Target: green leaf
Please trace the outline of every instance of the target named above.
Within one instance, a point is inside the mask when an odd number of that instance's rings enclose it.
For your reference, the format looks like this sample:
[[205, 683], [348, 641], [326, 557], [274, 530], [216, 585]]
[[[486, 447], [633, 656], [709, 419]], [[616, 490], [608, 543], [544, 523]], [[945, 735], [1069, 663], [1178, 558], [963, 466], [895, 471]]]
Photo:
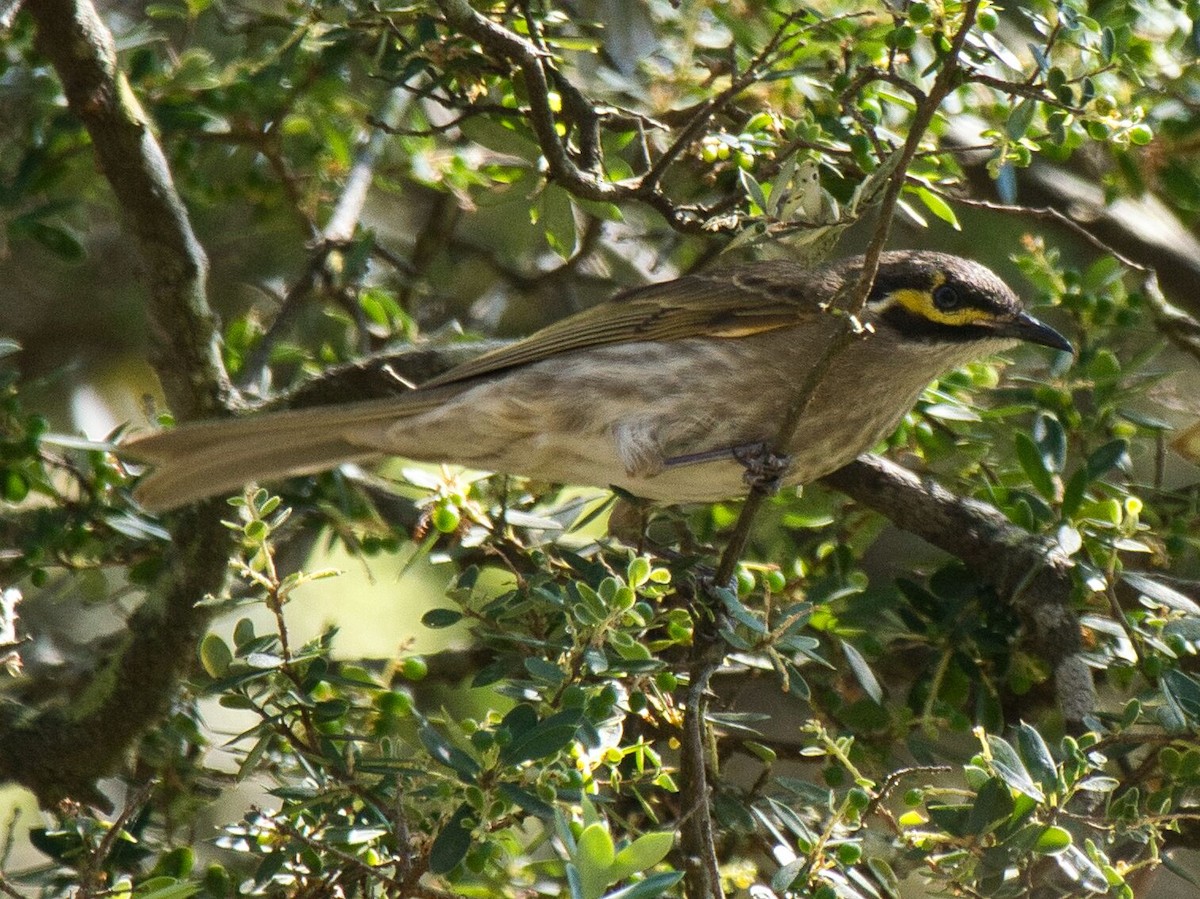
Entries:
[[242, 781], [255, 772], [257, 765], [266, 751], [274, 741], [274, 733], [263, 733], [247, 753], [239, 765], [236, 777], [237, 781]]
[[841, 644], [848, 663], [860, 685], [875, 703], [882, 705], [883, 701], [882, 688], [866, 660], [856, 648], [849, 643], [843, 640]]
[[611, 883], [622, 881], [635, 874], [647, 870], [662, 861], [670, 851], [674, 843], [675, 835], [673, 831], [657, 831], [642, 835], [618, 852], [613, 863]]
[[439, 629], [449, 627], [459, 622], [463, 617], [462, 612], [455, 610], [443, 608], [438, 608], [427, 611], [422, 617], [422, 623], [427, 627], [433, 629]]
[[537, 726], [539, 720], [535, 709], [529, 703], [522, 703], [509, 710], [500, 723], [500, 728], [508, 732], [511, 738], [521, 737]]
[[428, 861], [430, 871], [435, 874], [447, 874], [457, 866], [465, 856], [471, 845], [471, 831], [464, 827], [464, 822], [471, 814], [471, 807], [464, 802], [456, 811], [451, 819], [438, 834], [431, 847]]
[[517, 156], [530, 161], [537, 159], [540, 154], [537, 144], [526, 131], [516, 129], [503, 122], [488, 116], [464, 117], [458, 124], [458, 128], [467, 139], [505, 155]]
[[1087, 488], [1090, 481], [1086, 466], [1076, 471], [1068, 481], [1064, 490], [1061, 506], [1062, 513], [1066, 518], [1076, 514], [1085, 497]]
[[345, 846], [354, 846], [367, 845], [390, 833], [389, 828], [378, 826], [373, 827], [363, 826], [336, 826], [326, 828], [323, 833], [325, 839], [334, 845]]
[[569, 709], [548, 717], [520, 736], [516, 738], [501, 751], [500, 762], [506, 765], [512, 765], [531, 760], [545, 758], [558, 752], [570, 744], [574, 739], [582, 719], [582, 711], [578, 709]]
[[151, 875], [155, 877], [159, 876], [179, 879], [188, 877], [194, 868], [195, 862], [195, 853], [191, 846], [181, 846], [166, 852], [160, 856], [155, 865]]
[[960, 804], [952, 805], [930, 804], [927, 808], [931, 822], [951, 836], [960, 838], [967, 837], [971, 833], [969, 824], [971, 809], [970, 805]]
[[1033, 851], [1041, 855], [1054, 855], [1066, 851], [1072, 844], [1072, 838], [1070, 832], [1059, 826], [1054, 825], [1044, 829], [1033, 846]]
[[515, 784], [506, 782], [499, 785], [498, 792], [512, 803], [530, 814], [547, 821], [552, 821], [554, 817], [554, 808], [531, 792]]
[[480, 770], [479, 764], [462, 750], [448, 742], [441, 733], [429, 725], [419, 728], [418, 735], [420, 740], [432, 757], [441, 764], [455, 771], [464, 781], [474, 782]]
[[322, 722], [334, 721], [344, 716], [352, 706], [346, 699], [340, 699], [323, 700], [317, 703], [313, 710], [316, 720]]
[[542, 193], [538, 208], [538, 223], [542, 226], [544, 235], [549, 246], [563, 259], [569, 259], [577, 249], [577, 230], [573, 206], [570, 196], [565, 190], [554, 185], [550, 185]]
[[1032, 123], [1037, 107], [1035, 101], [1025, 98], [1012, 111], [1005, 126], [1008, 136], [1014, 141], [1024, 137]]
[[579, 871], [583, 899], [599, 899], [608, 885], [615, 880], [610, 875], [610, 869], [615, 859], [615, 846], [606, 825], [597, 821], [585, 827], [578, 838], [576, 849], [572, 859]]
[[667, 891], [681, 881], [683, 877], [683, 872], [672, 872], [659, 873], [637, 883], [605, 895], [602, 899], [655, 899], [667, 895]]
[[1058, 789], [1058, 774], [1057, 767], [1047, 745], [1039, 732], [1029, 724], [1022, 722], [1017, 726], [1018, 748], [1026, 768], [1043, 789], [1052, 793]]
[[950, 403], [944, 402], [928, 405], [922, 410], [925, 415], [931, 417], [949, 421], [977, 422], [982, 420], [979, 414], [968, 406], [958, 403]]
[[185, 899], [198, 893], [204, 887], [201, 883], [190, 881], [180, 881], [168, 883], [163, 883], [164, 880], [170, 880], [170, 878], [154, 878], [152, 883], [145, 884], [134, 890], [133, 896], [137, 899]]
[[1086, 462], [1086, 468], [1089, 479], [1094, 481], [1113, 468], [1127, 460], [1128, 456], [1128, 442], [1123, 439], [1117, 439], [1105, 444], [1090, 454]]
[[232, 653], [224, 639], [213, 633], [207, 633], [203, 639], [200, 648], [200, 656], [203, 667], [210, 677], [215, 678], [223, 677], [228, 671], [233, 658]]
[[1021, 466], [1033, 487], [1048, 501], [1054, 501], [1056, 494], [1054, 478], [1041, 451], [1030, 436], [1018, 430], [1014, 436], [1016, 455]]
[[1181, 879], [1200, 888], [1200, 877], [1196, 873], [1189, 870], [1187, 864], [1182, 864], [1172, 856], [1168, 854], [1163, 854], [1162, 859], [1163, 867]]
[[525, 658], [524, 665], [529, 674], [537, 680], [553, 685], [561, 684], [566, 676], [560, 667], [546, 659], [536, 656]]
[[26, 235], [63, 260], [69, 262], [78, 262], [85, 258], [86, 253], [83, 246], [75, 236], [66, 228], [41, 221], [32, 221], [27, 223], [23, 229]]
[[581, 875], [578, 866], [572, 862], [568, 861], [565, 868], [570, 895], [571, 899], [585, 899], [585, 893]]
[[1200, 616], [1200, 606], [1187, 596], [1171, 588], [1137, 572], [1123, 571], [1120, 577], [1142, 595], [1172, 610], [1182, 612], [1191, 616]]
[[1039, 414], [1034, 421], [1032, 435], [1047, 468], [1054, 473], [1060, 473], [1064, 466], [1067, 454], [1067, 438], [1065, 430], [1057, 418], [1048, 414]]
[[766, 213], [769, 209], [769, 204], [762, 187], [756, 179], [748, 172], [739, 168], [738, 173], [742, 186], [751, 200], [758, 208], [759, 213]]
[[1055, 537], [1064, 554], [1069, 557], [1074, 555], [1082, 549], [1083, 541], [1082, 536], [1078, 529], [1064, 523], [1057, 529]]
[[900, 879], [890, 865], [883, 858], [869, 857], [866, 861], [867, 866], [874, 875], [877, 883], [885, 892], [890, 899], [901, 899], [901, 886]]
[[718, 595], [730, 616], [756, 634], [765, 636], [770, 631], [764, 620], [745, 606], [732, 590], [719, 590]]
[[969, 834], [978, 837], [990, 832], [1009, 819], [1015, 809], [1011, 792], [1007, 785], [999, 778], [991, 777], [984, 782], [971, 806], [966, 825]]
[[1187, 674], [1176, 669], [1170, 669], [1162, 675], [1160, 685], [1165, 696], [1173, 707], [1194, 725], [1200, 722], [1200, 682]]
[[625, 661], [645, 661], [653, 659], [653, 655], [648, 647], [643, 643], [637, 641], [630, 634], [616, 630], [609, 632], [607, 641]]
[[1115, 33], [1111, 27], [1104, 26], [1101, 35], [1101, 56], [1104, 63], [1111, 63], [1116, 49], [1116, 40]]
[[1083, 277], [1082, 287], [1085, 292], [1094, 293], [1104, 290], [1123, 277], [1124, 269], [1121, 263], [1114, 257], [1110, 255], [1102, 256], [1087, 269]]
[[944, 198], [922, 186], [916, 188], [916, 193], [926, 208], [938, 218], [950, 225], [957, 231], [961, 231], [961, 226], [953, 209]]
[[1021, 793], [1039, 802], [1044, 801], [1044, 795], [1040, 788], [1036, 785], [1015, 749], [1001, 737], [989, 735], [987, 741], [992, 757], [992, 764], [998, 775], [1011, 787]]

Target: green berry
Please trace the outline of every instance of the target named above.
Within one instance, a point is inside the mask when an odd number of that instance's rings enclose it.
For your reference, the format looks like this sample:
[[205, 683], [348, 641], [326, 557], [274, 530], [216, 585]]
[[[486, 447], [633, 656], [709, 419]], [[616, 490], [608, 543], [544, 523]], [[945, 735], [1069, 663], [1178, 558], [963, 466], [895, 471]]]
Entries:
[[424, 679], [428, 673], [428, 666], [425, 660], [419, 656], [413, 656], [403, 660], [400, 667], [400, 672], [403, 677], [410, 681], [418, 681]]
[[1152, 141], [1154, 136], [1153, 131], [1148, 125], [1142, 124], [1137, 124], [1129, 129], [1128, 134], [1131, 143], [1141, 146], [1148, 144]]
[[458, 510], [449, 506], [439, 506], [433, 510], [431, 517], [431, 521], [434, 527], [441, 533], [452, 533], [458, 529], [461, 519]]

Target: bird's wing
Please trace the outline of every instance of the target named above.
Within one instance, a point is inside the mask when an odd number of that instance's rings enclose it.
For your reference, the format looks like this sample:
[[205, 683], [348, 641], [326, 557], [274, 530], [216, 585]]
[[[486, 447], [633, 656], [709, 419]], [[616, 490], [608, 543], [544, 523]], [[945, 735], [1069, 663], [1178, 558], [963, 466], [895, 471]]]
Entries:
[[779, 285], [779, 263], [775, 263], [771, 285], [756, 274], [757, 266], [711, 276], [700, 274], [633, 290], [546, 327], [524, 339], [489, 352], [464, 363], [421, 385], [420, 390], [461, 382], [592, 346], [638, 341], [663, 341], [694, 337], [738, 338], [799, 324], [818, 314], [813, 287], [800, 271], [784, 290], [771, 289]]

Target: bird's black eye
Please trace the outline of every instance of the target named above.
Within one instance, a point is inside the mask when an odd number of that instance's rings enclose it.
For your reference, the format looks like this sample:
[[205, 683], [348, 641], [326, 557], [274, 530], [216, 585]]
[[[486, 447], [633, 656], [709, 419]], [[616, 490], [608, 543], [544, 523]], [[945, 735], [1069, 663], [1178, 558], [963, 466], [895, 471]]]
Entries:
[[952, 286], [948, 284], [942, 284], [935, 288], [932, 295], [934, 305], [938, 311], [949, 312], [959, 309], [964, 305], [963, 300], [958, 291]]

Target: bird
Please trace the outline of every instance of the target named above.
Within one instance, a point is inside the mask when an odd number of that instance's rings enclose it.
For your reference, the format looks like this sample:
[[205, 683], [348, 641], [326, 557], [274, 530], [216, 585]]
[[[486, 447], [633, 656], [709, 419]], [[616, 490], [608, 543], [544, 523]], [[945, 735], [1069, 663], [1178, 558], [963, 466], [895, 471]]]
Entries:
[[[773, 441], [799, 386], [846, 323], [834, 308], [857, 284], [866, 262], [859, 255], [815, 267], [780, 259], [729, 265], [626, 291], [391, 397], [191, 423], [134, 437], [119, 448], [124, 456], [153, 466], [136, 487], [133, 496], [149, 512], [162, 512], [259, 483], [395, 456], [583, 486], [614, 487], [647, 500], [671, 504], [715, 502], [746, 495], [748, 474]], [[804, 484], [841, 467], [890, 434], [930, 382], [956, 367], [1025, 342], [1072, 353], [1066, 337], [1026, 312], [1014, 291], [990, 269], [973, 260], [940, 252], [901, 250], [883, 252], [854, 337], [832, 357], [777, 464], [778, 484]]]

